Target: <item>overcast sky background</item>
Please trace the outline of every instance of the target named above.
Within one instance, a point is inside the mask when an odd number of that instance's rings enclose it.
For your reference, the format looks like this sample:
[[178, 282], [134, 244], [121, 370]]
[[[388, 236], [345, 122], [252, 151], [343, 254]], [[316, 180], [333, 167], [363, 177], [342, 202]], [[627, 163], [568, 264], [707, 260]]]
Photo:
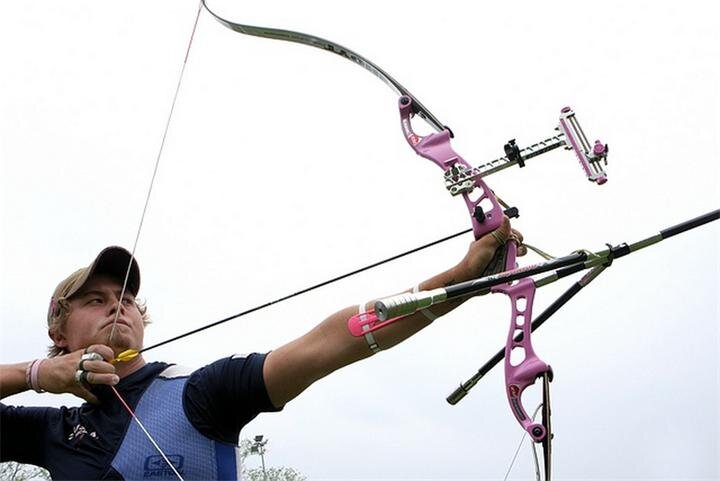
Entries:
[[[609, 183], [600, 187], [586, 181], [572, 153], [557, 151], [487, 179], [493, 190], [522, 211], [514, 224], [530, 242], [557, 255], [645, 238], [667, 227], [719, 207], [720, 20], [710, 2], [546, 2], [310, 1], [234, 2], [213, 0], [215, 11], [235, 21], [303, 31], [333, 40], [373, 60], [401, 82], [456, 134], [454, 148], [473, 164], [497, 158], [510, 137], [524, 146], [552, 135], [561, 106], [572, 105], [587, 135], [610, 143]], [[444, 191], [440, 169], [414, 154], [402, 138], [394, 93], [366, 71], [337, 56], [304, 46], [241, 36], [202, 13], [137, 252], [145, 297], [154, 321], [145, 334], [148, 345], [469, 226], [464, 206]], [[21, 362], [45, 355], [45, 311], [57, 281], [88, 262], [107, 244], [131, 248], [197, 7], [196, 2], [127, 0], [123, 2], [9, 2], [0, 17], [0, 157], [1, 163], [0, 362]], [[554, 464], [556, 479], [712, 480], [720, 478], [720, 362], [718, 225], [709, 225], [620, 260], [542, 328], [533, 339], [537, 353], [553, 366]], [[502, 479], [522, 433], [506, 405], [501, 367], [491, 372], [460, 405], [449, 407], [444, 398], [504, 344], [510, 304], [499, 296], [473, 300], [408, 342], [319, 382], [279, 413], [261, 416], [243, 431], [244, 438], [262, 433], [269, 438], [267, 465], [293, 466], [313, 480], [454, 479]], [[148, 353], [146, 358], [199, 367], [226, 354], [271, 350], [300, 335], [340, 307], [407, 288], [459, 261], [471, 240], [468, 236]], [[24, 393], [6, 401], [26, 405], [75, 404], [75, 398]], [[573, 282], [567, 279], [537, 292], [536, 314]], [[528, 445], [523, 449], [510, 479], [535, 479]]]

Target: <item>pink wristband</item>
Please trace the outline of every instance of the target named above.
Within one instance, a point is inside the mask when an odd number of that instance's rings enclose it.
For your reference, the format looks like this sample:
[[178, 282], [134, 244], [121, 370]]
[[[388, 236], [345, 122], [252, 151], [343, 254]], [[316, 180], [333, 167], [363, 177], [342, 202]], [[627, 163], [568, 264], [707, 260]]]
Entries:
[[43, 359], [38, 359], [34, 361], [30, 370], [30, 387], [38, 393], [46, 392], [40, 388], [38, 382], [38, 375], [39, 369], [42, 364], [46, 359], [42, 358]]
[[28, 389], [32, 389], [31, 380], [31, 372], [32, 366], [37, 362], [37, 358], [36, 360], [32, 361], [26, 366], [25, 373], [25, 378]]

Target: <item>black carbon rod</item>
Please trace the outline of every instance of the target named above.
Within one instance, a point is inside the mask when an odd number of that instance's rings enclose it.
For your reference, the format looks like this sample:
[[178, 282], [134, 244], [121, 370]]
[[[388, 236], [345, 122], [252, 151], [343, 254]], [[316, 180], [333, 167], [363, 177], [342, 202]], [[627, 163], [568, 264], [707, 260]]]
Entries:
[[[630, 245], [624, 243], [595, 254], [607, 258], [607, 263], [595, 267], [567, 290], [537, 317], [531, 324], [531, 333], [539, 328], [550, 317], [562, 307], [573, 297], [593, 280], [611, 264], [613, 260], [657, 243], [668, 238], [704, 225], [716, 220], [720, 219], [720, 209], [718, 209], [668, 228], [662, 230], [659, 234]], [[492, 357], [471, 377], [446, 398], [451, 405], [455, 405], [468, 394], [469, 390], [473, 387], [491, 370], [505, 358], [505, 348], [502, 348]], [[563, 269], [559, 270], [547, 280], [551, 282], [581, 270], [581, 265], [572, 265]], [[514, 339], [518, 342], [523, 339], [523, 334], [519, 333]]]
[[[562, 307], [583, 288], [593, 280], [598, 274], [604, 270], [605, 266], [598, 266], [580, 280], [575, 283], [560, 296], [538, 316], [531, 324], [531, 332], [533, 332]], [[473, 376], [463, 383], [452, 393], [446, 398], [447, 402], [454, 405], [464, 398], [475, 385], [490, 371], [505, 358], [505, 348], [503, 347], [481, 367]], [[517, 343], [523, 339], [523, 333], [519, 333], [514, 339]], [[591, 276], [594, 271], [596, 273]]]

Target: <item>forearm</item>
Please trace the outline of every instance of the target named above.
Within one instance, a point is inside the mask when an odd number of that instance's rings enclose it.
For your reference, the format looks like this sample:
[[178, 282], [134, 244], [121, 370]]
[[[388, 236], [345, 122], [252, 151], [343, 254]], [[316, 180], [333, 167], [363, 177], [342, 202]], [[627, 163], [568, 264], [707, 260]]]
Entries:
[[[273, 403], [279, 407], [295, 397], [315, 381], [343, 367], [371, 356], [373, 352], [364, 336], [356, 337], [351, 334], [348, 328], [348, 320], [359, 311], [359, 306], [355, 305], [342, 309], [327, 318], [302, 337], [272, 352], [266, 360], [265, 375], [267, 389]], [[429, 317], [418, 312], [374, 332], [375, 341], [380, 349], [388, 349], [402, 342], [426, 327], [432, 322]], [[466, 280], [455, 268], [421, 282], [418, 287], [421, 291], [441, 287]], [[442, 316], [460, 305], [463, 300], [446, 302], [432, 308], [432, 317]], [[366, 309], [372, 309], [375, 300], [367, 300]]]
[[24, 362], [22, 363], [0, 365], [0, 399], [25, 391], [29, 389], [26, 379], [26, 371], [31, 362]]
[[[374, 337], [380, 349], [388, 349], [404, 341], [432, 323], [434, 319], [443, 316], [461, 305], [467, 298], [444, 302], [422, 311], [417, 312], [373, 332]], [[448, 286], [468, 279], [459, 268], [454, 268], [423, 281], [405, 290], [405, 292], [418, 291], [425, 291]], [[361, 349], [364, 345], [366, 357], [371, 354], [366, 337], [355, 337]], [[372, 310], [377, 299], [371, 299], [365, 305], [366, 312]], [[356, 306], [353, 314], [357, 314], [358, 309]], [[347, 331], [347, 321], [344, 321], [345, 328]]]
[[[374, 331], [371, 336], [355, 336], [348, 330], [348, 320], [360, 311], [359, 306], [348, 307], [330, 316], [302, 337], [272, 352], [267, 356], [264, 367], [264, 375], [267, 389], [274, 406], [279, 407], [295, 397], [315, 381], [342, 367], [370, 356], [379, 349], [388, 349], [404, 341], [429, 325], [432, 320], [449, 312], [464, 302], [464, 298], [432, 306], [430, 310], [420, 311]], [[484, 271], [496, 251], [511, 235], [509, 220], [504, 218], [502, 224], [496, 231], [473, 242], [464, 258], [454, 267], [417, 284], [418, 290], [429, 290], [443, 287], [479, 277]], [[375, 300], [367, 300], [364, 312], [373, 308]], [[517, 241], [522, 242], [520, 234]]]

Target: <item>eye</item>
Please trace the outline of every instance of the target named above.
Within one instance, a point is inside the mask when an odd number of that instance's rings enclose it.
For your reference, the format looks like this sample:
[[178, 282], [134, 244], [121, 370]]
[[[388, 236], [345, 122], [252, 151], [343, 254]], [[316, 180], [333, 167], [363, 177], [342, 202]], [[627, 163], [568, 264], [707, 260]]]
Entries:
[[94, 298], [90, 298], [87, 302], [87, 304], [101, 304], [103, 301], [103, 299], [99, 297], [92, 297]]
[[123, 304], [127, 306], [131, 306], [134, 305], [134, 300], [130, 298], [124, 298], [122, 302], [123, 302]]

